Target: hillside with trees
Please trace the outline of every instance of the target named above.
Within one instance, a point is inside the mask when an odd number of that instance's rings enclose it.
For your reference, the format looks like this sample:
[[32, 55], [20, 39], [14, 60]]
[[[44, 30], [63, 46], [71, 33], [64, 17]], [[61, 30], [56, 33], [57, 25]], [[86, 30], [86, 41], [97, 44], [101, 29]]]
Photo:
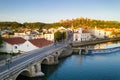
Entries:
[[64, 26], [68, 27], [72, 25], [76, 28], [80, 26], [84, 28], [94, 28], [95, 26], [99, 28], [120, 28], [120, 23], [116, 21], [111, 21], [97, 20], [85, 18], [75, 18], [77, 19], [67, 20], [61, 20], [60, 23], [61, 24]]
[[51, 23], [48, 24], [48, 23], [37, 22], [33, 23], [23, 23], [23, 24], [16, 22], [0, 22], [0, 29], [14, 29], [14, 30], [23, 28], [34, 29], [41, 29], [46, 28], [47, 29], [52, 28], [56, 28], [62, 26], [64, 26], [66, 28], [70, 28], [72, 25], [74, 28], [83, 27], [81, 28], [86, 28], [90, 29], [95, 27], [96, 26], [98, 28], [118, 28], [116, 29], [120, 28], [120, 22], [115, 21], [111, 21], [97, 20], [85, 18], [78, 18], [69, 20], [68, 19], [66, 20], [62, 20], [59, 22], [49, 24]]

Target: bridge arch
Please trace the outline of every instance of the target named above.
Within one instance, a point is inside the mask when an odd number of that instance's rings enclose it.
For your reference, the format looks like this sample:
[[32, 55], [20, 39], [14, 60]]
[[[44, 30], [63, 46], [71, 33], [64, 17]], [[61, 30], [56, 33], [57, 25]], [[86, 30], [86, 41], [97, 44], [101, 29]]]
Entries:
[[19, 79], [20, 75], [24, 75], [25, 76], [30, 77], [30, 71], [28, 69], [24, 69], [20, 71], [16, 76], [15, 80]]
[[59, 58], [63, 51], [58, 51], [53, 54], [55, 58], [56, 57]]
[[84, 54], [85, 53], [85, 49], [81, 49], [81, 53]]
[[54, 53], [58, 56], [60, 55], [60, 52], [58, 52]]
[[41, 64], [48, 64], [49, 62], [49, 58], [46, 57], [41, 60]]
[[58, 58], [60, 54], [59, 52], [55, 52], [54, 55], [54, 61], [58, 61]]

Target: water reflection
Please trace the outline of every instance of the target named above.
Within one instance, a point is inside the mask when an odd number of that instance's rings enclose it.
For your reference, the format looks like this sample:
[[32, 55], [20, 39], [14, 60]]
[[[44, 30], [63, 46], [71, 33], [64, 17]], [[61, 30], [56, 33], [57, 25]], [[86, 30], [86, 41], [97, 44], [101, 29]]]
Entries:
[[[19, 80], [47, 80], [47, 78], [49, 78], [54, 72], [58, 70], [59, 66], [60, 68], [62, 64], [64, 64], [65, 59], [66, 60], [64, 57], [62, 60], [61, 58], [59, 64], [52, 65], [46, 66], [48, 65], [41, 65], [41, 69], [44, 74], [45, 72], [45, 76], [43, 77], [36, 77], [32, 78], [21, 75], [16, 79]], [[55, 72], [56, 75], [55, 77], [57, 80], [56, 76], [57, 78], [57, 74]]]
[[[72, 55], [66, 58], [64, 58], [59, 60], [59, 64], [55, 65], [49, 66], [42, 65], [42, 70], [45, 74], [45, 77], [41, 78], [37, 77], [39, 78], [29, 78], [23, 77], [20, 79], [18, 80], [120, 80], [120, 70], [119, 72], [120, 68], [120, 52], [116, 52], [116, 53], [107, 54], [91, 55]], [[115, 43], [107, 42], [109, 43], [99, 44], [102, 45], [107, 46], [111, 45], [113, 48], [113, 45], [120, 45], [119, 42], [113, 42]]]
[[94, 47], [94, 49], [103, 49], [116, 47], [120, 47], [120, 41], [116, 41], [118, 42], [110, 42], [98, 44], [97, 43]]
[[120, 60], [120, 52], [116, 52], [116, 53], [101, 55], [73, 55], [63, 59], [59, 60], [60, 61], [58, 65], [48, 66], [42, 66], [42, 71], [46, 74], [45, 77], [41, 78], [33, 78], [19, 79], [22, 80], [119, 80], [120, 78], [120, 70], [119, 72], [120, 66], [119, 62]]
[[82, 56], [80, 55], [79, 54], [77, 59], [78, 63], [80, 63], [81, 65], [82, 61]]
[[[59, 62], [59, 64], [47, 66], [48, 65], [42, 65], [41, 68], [43, 73], [45, 73], [45, 75], [42, 79], [41, 77], [40, 80], [47, 80], [47, 78], [49, 78], [57, 69], [58, 71], [59, 66], [60, 68], [63, 63], [64, 65], [64, 61], [67, 59], [63, 58], [65, 59], [61, 59]], [[56, 76], [54, 77], [57, 77], [57, 73]]]

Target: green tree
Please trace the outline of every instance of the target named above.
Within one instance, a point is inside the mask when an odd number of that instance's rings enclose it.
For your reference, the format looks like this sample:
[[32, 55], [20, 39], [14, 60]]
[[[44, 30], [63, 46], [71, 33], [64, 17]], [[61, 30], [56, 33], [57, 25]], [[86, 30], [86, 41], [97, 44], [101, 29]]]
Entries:
[[61, 39], [61, 33], [62, 32], [59, 31], [55, 32], [54, 37], [55, 41], [60, 41]]
[[0, 28], [3, 29], [17, 29], [23, 26], [22, 25], [22, 24], [15, 22], [0, 22]]
[[0, 48], [2, 44], [2, 38], [0, 34]]
[[61, 33], [62, 39], [66, 39], [66, 32], [63, 32]]
[[34, 23], [25, 23], [23, 24], [25, 28], [34, 29], [42, 29], [45, 24], [44, 23], [36, 22]]
[[57, 31], [54, 35], [55, 40], [57, 41], [61, 41], [62, 39], [62, 42], [65, 38], [66, 40], [66, 32], [63, 32]]

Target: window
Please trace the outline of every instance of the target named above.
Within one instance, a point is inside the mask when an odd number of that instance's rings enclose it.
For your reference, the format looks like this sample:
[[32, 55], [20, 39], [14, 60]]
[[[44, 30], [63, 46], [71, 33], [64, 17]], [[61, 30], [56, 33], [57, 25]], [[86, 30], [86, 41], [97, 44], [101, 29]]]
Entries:
[[17, 46], [14, 46], [15, 49], [17, 49]]

